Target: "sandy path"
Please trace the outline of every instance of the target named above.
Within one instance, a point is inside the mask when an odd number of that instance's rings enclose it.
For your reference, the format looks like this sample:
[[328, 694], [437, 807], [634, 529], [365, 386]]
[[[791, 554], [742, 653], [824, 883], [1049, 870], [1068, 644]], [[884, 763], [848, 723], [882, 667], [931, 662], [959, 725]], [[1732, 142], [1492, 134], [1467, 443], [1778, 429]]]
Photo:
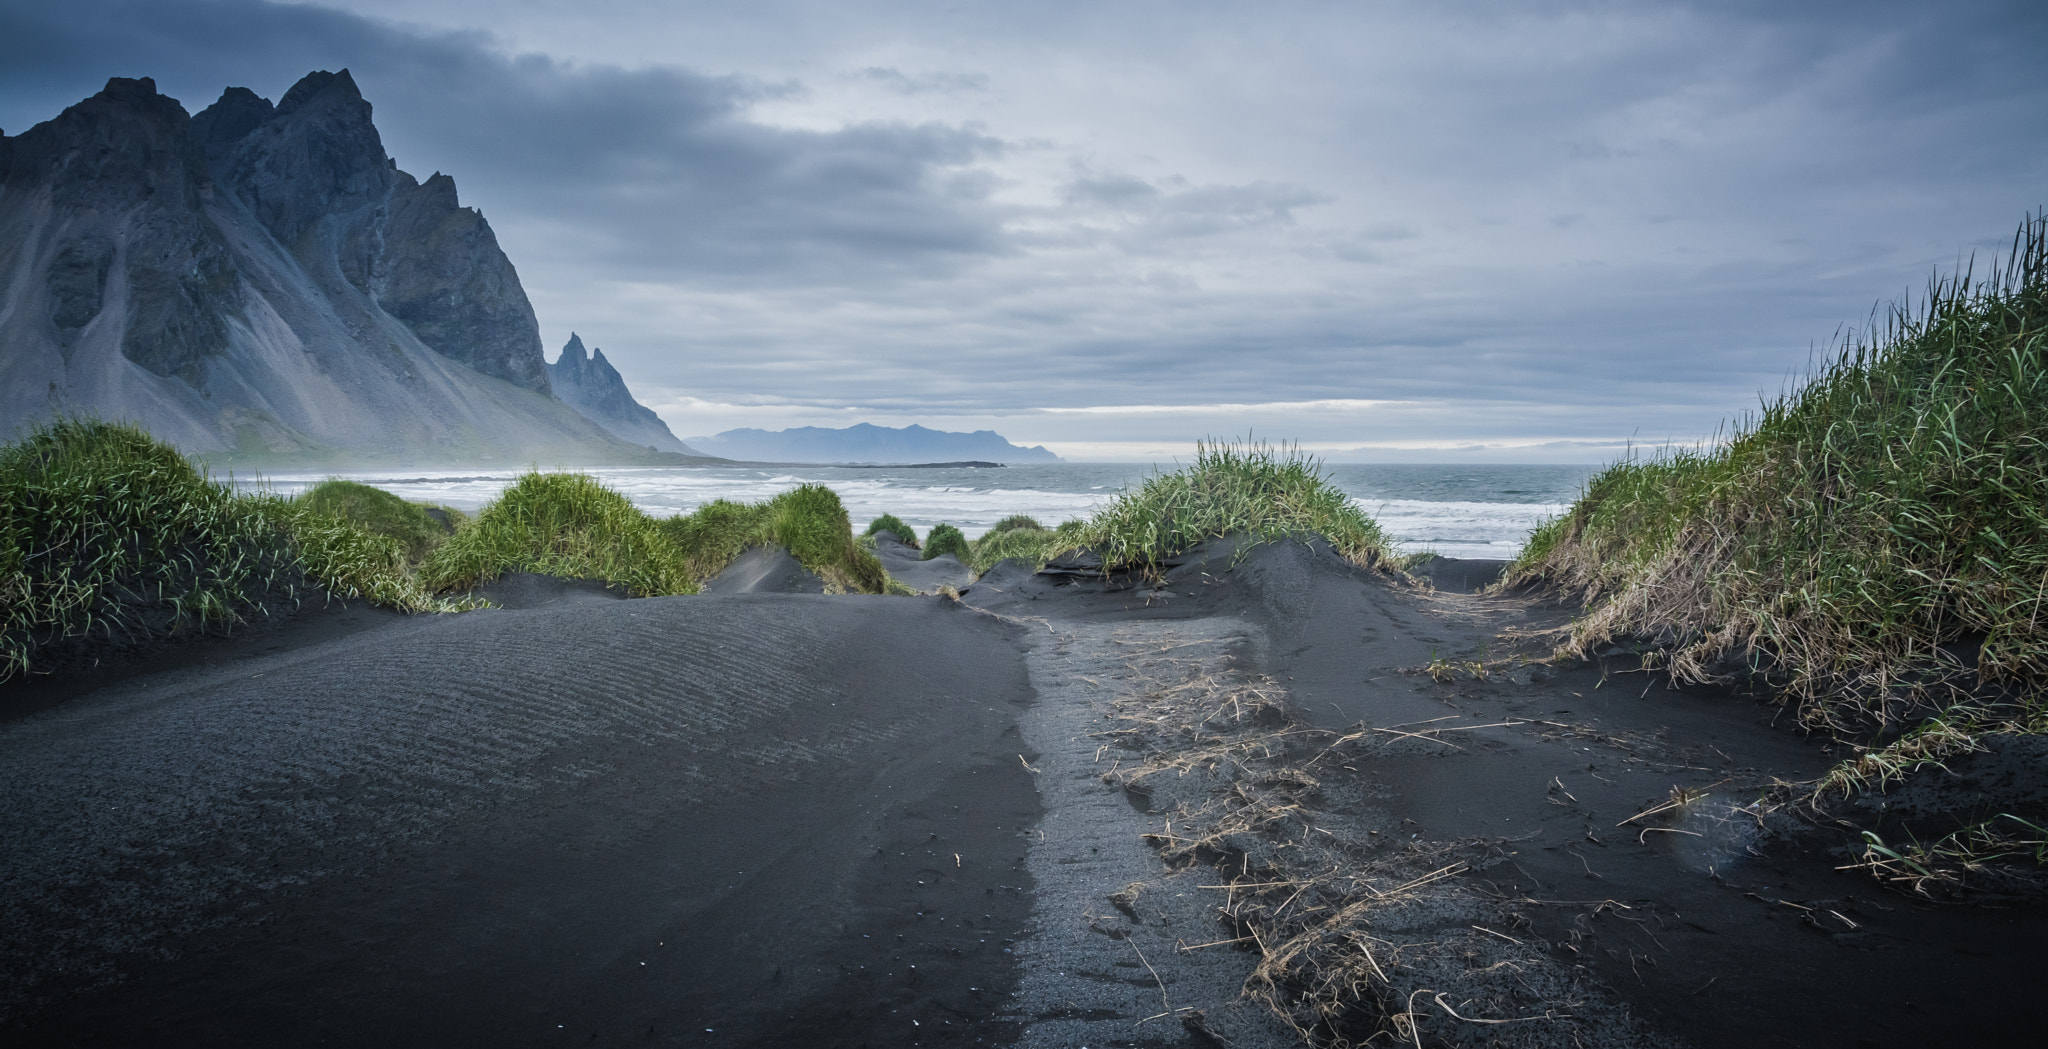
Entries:
[[1299, 1041], [1269, 1013], [1242, 1000], [1240, 990], [1251, 968], [1246, 956], [1222, 943], [1233, 936], [1219, 921], [1215, 873], [1202, 869], [1167, 870], [1141, 836], [1158, 828], [1159, 820], [1139, 809], [1121, 786], [1102, 779], [1115, 748], [1105, 748], [1106, 734], [1119, 727], [1115, 709], [1152, 683], [1134, 663], [1136, 653], [1170, 650], [1180, 662], [1224, 673], [1229, 652], [1245, 641], [1247, 623], [1219, 618], [1131, 624], [1053, 622], [1029, 634], [1031, 679], [1039, 698], [1023, 720], [1044, 814], [1026, 857], [1037, 889], [1029, 934], [1017, 949], [1024, 968], [1016, 1006], [1026, 1030], [1016, 1045], [1027, 1047], [1178, 1045], [1189, 1039], [1191, 1024], [1242, 1049], [1299, 1045]]
[[[2045, 970], [2038, 953], [2048, 922], [2037, 903], [1943, 906], [1883, 888], [1862, 872], [1836, 869], [1854, 858], [1855, 831], [1796, 812], [1771, 785], [1818, 777], [1842, 752], [1791, 730], [1779, 709], [1731, 694], [1674, 692], [1625, 656], [1561, 670], [1517, 661], [1549, 650], [1540, 632], [1567, 623], [1572, 610], [1518, 597], [1482, 597], [1398, 587], [1339, 563], [1325, 551], [1286, 543], [1236, 554], [1220, 543], [1173, 566], [1157, 584], [1104, 583], [1085, 574], [1026, 577], [1000, 571], [967, 595], [969, 603], [1083, 637], [1147, 628], [1208, 640], [1234, 622], [1246, 640], [1225, 678], [1179, 697], [1163, 688], [1137, 713], [1157, 723], [1131, 736], [1132, 758], [1195, 772], [1155, 774], [1145, 829], [1161, 837], [1162, 860], [1255, 889], [1233, 893], [1232, 906], [1282, 936], [1305, 935], [1282, 998], [1307, 1027], [1317, 1026], [1304, 987], [1334, 977], [1355, 995], [1344, 1037], [1456, 1045], [1585, 1046], [1759, 1046], [2025, 1044], [2035, 1036], [2026, 997]], [[1256, 683], [1293, 714], [1267, 725], [1203, 725], [1209, 708]], [[2032, 782], [2003, 755], [1952, 760], [1961, 783]], [[1070, 656], [1101, 671], [1092, 709], [1115, 700], [1115, 673], [1145, 674], [1134, 652], [1106, 663], [1071, 643]], [[1099, 882], [1143, 868], [1127, 857]], [[1180, 957], [1156, 965], [1171, 988]]]

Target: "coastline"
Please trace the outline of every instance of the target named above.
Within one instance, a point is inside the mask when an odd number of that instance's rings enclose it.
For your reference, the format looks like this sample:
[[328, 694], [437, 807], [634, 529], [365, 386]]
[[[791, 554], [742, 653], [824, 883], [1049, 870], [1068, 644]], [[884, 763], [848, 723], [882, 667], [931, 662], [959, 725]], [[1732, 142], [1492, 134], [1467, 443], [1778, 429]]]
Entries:
[[[767, 498], [797, 483], [822, 483], [845, 498], [857, 532], [879, 513], [895, 514], [922, 530], [943, 521], [961, 528], [970, 540], [1010, 514], [1027, 514], [1049, 525], [1092, 514], [1120, 492], [1175, 464], [1127, 463], [1014, 464], [998, 471], [970, 468], [848, 467], [809, 465], [597, 469], [592, 474], [652, 515], [688, 513], [716, 497], [746, 502]], [[1431, 466], [1336, 464], [1324, 467], [1331, 482], [1395, 534], [1402, 553], [1430, 550], [1450, 557], [1508, 559], [1518, 555], [1531, 528], [1566, 509], [1593, 467], [1498, 464], [1449, 468]], [[261, 487], [289, 496], [333, 475], [376, 486], [410, 499], [475, 511], [499, 495], [525, 468], [480, 469], [472, 466], [395, 471], [281, 472], [259, 482], [237, 474], [237, 488], [246, 491]]]

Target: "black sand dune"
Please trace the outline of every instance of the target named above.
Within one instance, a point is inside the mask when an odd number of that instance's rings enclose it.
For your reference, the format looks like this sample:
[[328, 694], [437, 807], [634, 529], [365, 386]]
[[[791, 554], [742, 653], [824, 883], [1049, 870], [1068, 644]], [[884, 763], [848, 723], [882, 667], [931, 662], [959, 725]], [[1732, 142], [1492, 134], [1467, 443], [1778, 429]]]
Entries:
[[826, 590], [823, 580], [809, 570], [787, 550], [778, 546], [756, 546], [746, 551], [703, 587], [703, 593], [713, 595], [765, 593], [798, 593], [821, 594]]
[[875, 553], [892, 578], [918, 592], [928, 594], [937, 593], [940, 587], [964, 588], [973, 582], [973, 573], [952, 554], [942, 554], [928, 560], [922, 559], [922, 551], [901, 542], [885, 531], [875, 536]]
[[[1011, 628], [944, 602], [764, 595], [624, 601], [410, 620], [294, 652], [133, 680], [0, 730], [1, 925], [8, 1044], [574, 1044], [687, 1040], [691, 1044], [775, 1044], [795, 1024], [830, 1033], [813, 1044], [887, 1044], [912, 1021], [977, 1029], [1008, 981], [1005, 950], [1025, 906], [1016, 841], [1037, 810], [1014, 736], [1015, 707], [1029, 698]], [[939, 957], [970, 980], [891, 980]]]
[[[506, 610], [433, 618], [382, 617], [42, 696], [0, 727], [0, 1040], [19, 1045], [209, 1044], [1281, 1046], [1301, 1041], [1276, 1014], [1243, 999], [1261, 914], [1312, 923], [1375, 891], [1357, 927], [1388, 970], [1364, 985], [1420, 1044], [1772, 1046], [2030, 1044], [2046, 920], [2027, 900], [1935, 906], [1845, 870], [1852, 831], [1754, 803], [1774, 780], [1811, 779], [1839, 756], [1748, 697], [1671, 691], [1622, 656], [1566, 670], [1516, 662], [1572, 613], [1526, 597], [1463, 594], [1488, 568], [1450, 565], [1431, 591], [1345, 566], [1320, 545], [1216, 543], [1185, 558], [1157, 584], [1000, 566], [956, 601], [773, 593], [637, 600], [540, 578], [505, 581]], [[2039, 803], [2038, 756], [1996, 754], [1952, 766], [2001, 804]], [[1925, 816], [1952, 802], [1907, 792]]]

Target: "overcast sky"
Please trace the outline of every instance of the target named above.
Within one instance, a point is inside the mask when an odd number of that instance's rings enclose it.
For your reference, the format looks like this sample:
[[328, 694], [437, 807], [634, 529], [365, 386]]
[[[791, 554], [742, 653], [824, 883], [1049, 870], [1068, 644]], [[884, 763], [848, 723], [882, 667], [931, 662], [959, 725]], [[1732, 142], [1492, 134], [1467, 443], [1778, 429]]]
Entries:
[[987, 429], [1076, 458], [1131, 460], [1186, 452], [1201, 435], [1289, 438], [1336, 458], [1602, 462], [1623, 443], [1695, 442], [1795, 376], [1847, 326], [1964, 258], [1998, 251], [2048, 190], [2048, 3], [1968, 3], [964, 3], [389, 0], [283, 5], [243, 0], [0, 0], [0, 126], [15, 134], [122, 76], [150, 76], [195, 114], [232, 84], [275, 99], [307, 70], [349, 68], [373, 105], [388, 151], [415, 176], [445, 171], [491, 222], [535, 303], [551, 358], [573, 329], [613, 360], [638, 395], [684, 437], [741, 426], [880, 424]]

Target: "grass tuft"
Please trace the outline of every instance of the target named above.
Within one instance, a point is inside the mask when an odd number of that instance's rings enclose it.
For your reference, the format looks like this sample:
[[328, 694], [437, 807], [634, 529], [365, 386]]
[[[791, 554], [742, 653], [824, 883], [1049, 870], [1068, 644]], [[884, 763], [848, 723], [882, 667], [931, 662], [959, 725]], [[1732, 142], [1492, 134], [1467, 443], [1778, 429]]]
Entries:
[[1275, 448], [1266, 444], [1199, 442], [1196, 462], [1189, 468], [1148, 478], [1138, 490], [1121, 495], [1088, 523], [1078, 543], [1101, 551], [1105, 569], [1132, 568], [1148, 569], [1204, 541], [1235, 534], [1258, 542], [1320, 534], [1346, 559], [1370, 568], [1389, 559], [1390, 544], [1376, 523], [1322, 476], [1320, 461], [1287, 447]]
[[1895, 304], [1805, 384], [1735, 424], [1731, 439], [1718, 447], [1626, 460], [1595, 477], [1570, 512], [1538, 529], [1506, 579], [1575, 591], [1592, 604], [1564, 647], [1575, 655], [1620, 636], [1651, 637], [1666, 646], [1671, 670], [1680, 680], [1710, 680], [1732, 666], [1768, 664], [1810, 723], [1886, 722], [1896, 710], [1937, 705], [1955, 693], [1995, 685], [2037, 710], [2048, 681], [2048, 284], [2048, 218], [2024, 223], [2010, 252], [1979, 282], [1970, 271], [1934, 279], [1919, 309]]
[[[451, 529], [433, 516], [425, 505], [408, 501], [381, 489], [348, 480], [330, 477], [292, 499], [294, 506], [344, 520], [370, 533], [391, 538], [399, 542], [410, 562], [420, 562], [446, 539]], [[458, 511], [448, 507], [434, 507], [458, 527], [467, 518]]]
[[872, 521], [863, 535], [871, 537], [882, 531], [889, 531], [901, 542], [915, 549], [920, 545], [914, 528], [908, 525], [893, 515], [885, 513]]
[[267, 494], [242, 495], [209, 479], [176, 451], [134, 426], [75, 419], [53, 422], [0, 449], [0, 681], [192, 633], [218, 631], [334, 596], [361, 597], [408, 611], [441, 609], [412, 581], [401, 544], [322, 511]]
[[1001, 561], [1014, 558], [1029, 563], [1034, 570], [1041, 569], [1051, 558], [1080, 546], [1086, 522], [1075, 520], [1064, 523], [1056, 529], [1045, 529], [1029, 518], [1020, 515], [1006, 520], [972, 543], [972, 558], [963, 559], [977, 576], [985, 573]]
[[699, 508], [695, 513], [662, 521], [659, 525], [683, 553], [693, 577], [702, 582], [716, 575], [749, 547], [779, 544], [826, 582], [828, 590], [840, 592], [880, 593], [888, 591], [889, 580], [877, 557], [857, 544], [842, 500], [827, 487], [806, 484], [754, 505], [718, 499]]
[[964, 534], [956, 527], [942, 521], [931, 529], [925, 540], [923, 559], [928, 560], [948, 553], [964, 563], [972, 558], [971, 547]]
[[1040, 531], [1047, 530], [1037, 520], [1027, 515], [1018, 514], [1007, 517], [999, 521], [984, 533], [984, 537], [1020, 529]]
[[526, 473], [430, 555], [419, 571], [423, 582], [434, 590], [468, 589], [509, 572], [521, 571], [620, 584], [636, 597], [696, 593], [697, 585], [683, 552], [657, 523], [619, 494], [584, 473]]

